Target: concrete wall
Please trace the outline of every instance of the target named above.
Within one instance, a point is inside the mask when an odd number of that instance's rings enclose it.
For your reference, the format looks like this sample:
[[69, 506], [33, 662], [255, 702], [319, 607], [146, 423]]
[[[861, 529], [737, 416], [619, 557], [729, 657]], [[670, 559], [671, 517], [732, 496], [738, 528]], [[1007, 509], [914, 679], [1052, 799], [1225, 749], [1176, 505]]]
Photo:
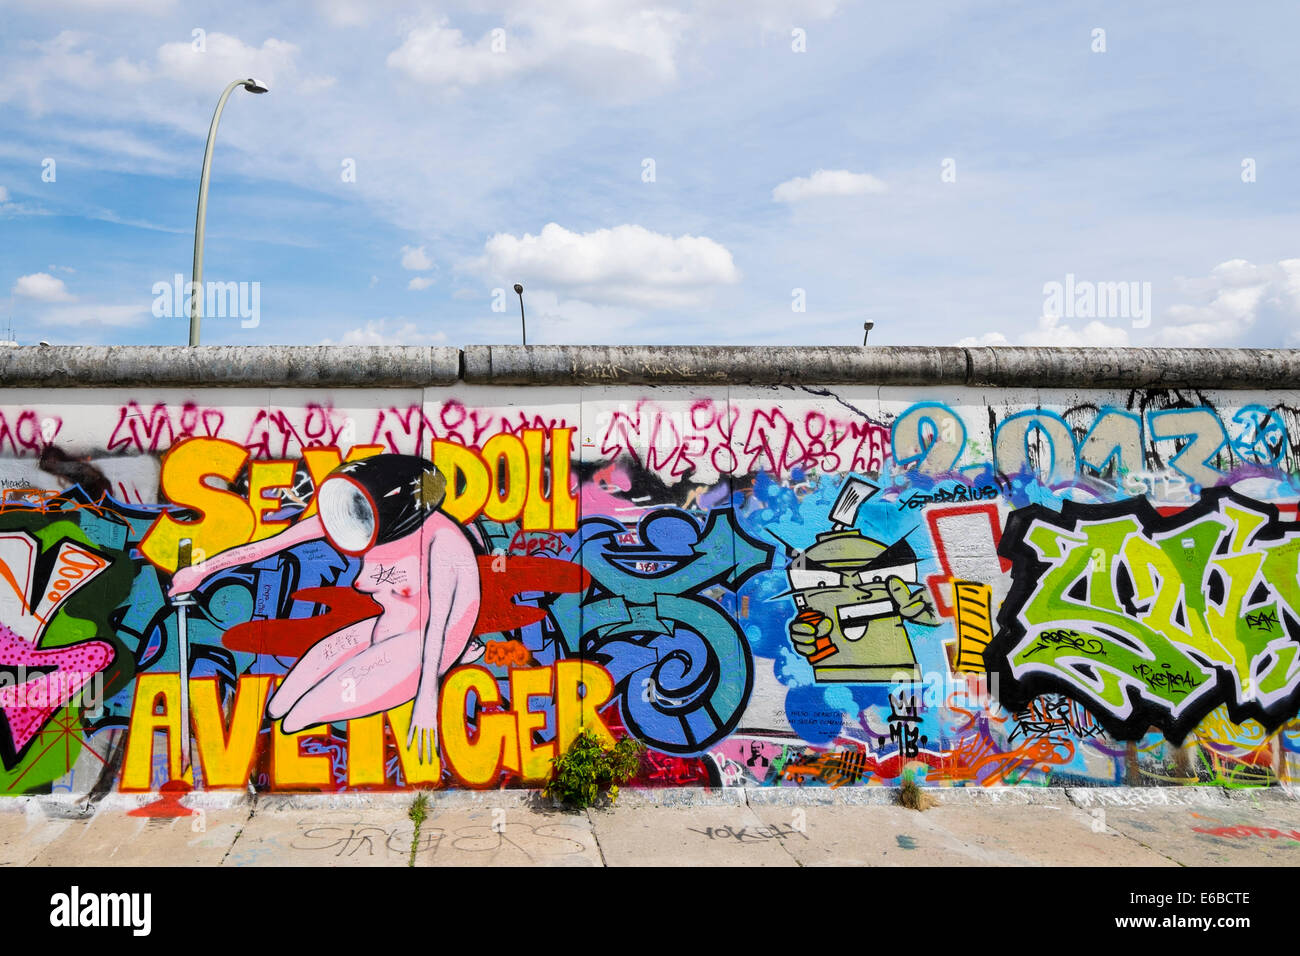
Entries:
[[167, 783], [302, 790], [539, 785], [554, 753], [584, 727], [610, 738], [632, 733], [650, 747], [642, 785], [841, 786], [897, 784], [906, 773], [933, 786], [1152, 783], [1254, 785], [1285, 781], [1296, 769], [1300, 699], [1300, 353], [1284, 351], [944, 349], [4, 349], [0, 358], [0, 792], [155, 790]]

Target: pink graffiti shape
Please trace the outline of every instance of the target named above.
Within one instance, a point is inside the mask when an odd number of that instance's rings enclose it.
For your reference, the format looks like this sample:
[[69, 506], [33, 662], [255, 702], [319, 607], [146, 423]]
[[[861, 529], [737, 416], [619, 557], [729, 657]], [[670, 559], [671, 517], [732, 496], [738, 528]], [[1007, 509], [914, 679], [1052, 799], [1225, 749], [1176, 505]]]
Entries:
[[0, 623], [0, 669], [39, 669], [20, 683], [0, 686], [0, 707], [8, 727], [14, 752], [21, 752], [31, 740], [62, 707], [114, 658], [113, 648], [105, 642], [92, 640], [61, 648], [40, 650], [4, 625]]

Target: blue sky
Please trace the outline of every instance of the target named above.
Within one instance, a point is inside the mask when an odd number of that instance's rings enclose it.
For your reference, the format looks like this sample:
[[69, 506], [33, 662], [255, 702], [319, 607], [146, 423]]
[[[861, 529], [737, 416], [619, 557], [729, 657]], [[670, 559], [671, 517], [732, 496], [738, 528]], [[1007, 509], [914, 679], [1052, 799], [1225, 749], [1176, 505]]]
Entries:
[[[227, 81], [252, 74], [272, 87], [269, 95], [233, 94], [218, 133], [207, 225], [205, 279], [258, 284], [261, 311], [255, 329], [232, 317], [204, 319], [204, 344], [469, 344], [519, 341], [515, 281], [524, 283], [531, 343], [857, 345], [866, 319], [876, 343], [1300, 346], [1300, 247], [1297, 240], [1300, 80], [1293, 63], [1300, 8], [1274, 3], [967, 3], [885, 4], [827, 0], [411, 2], [183, 3], [178, 0], [0, 0], [0, 305], [21, 343], [185, 344], [188, 319], [154, 315], [155, 284], [189, 276], [198, 176], [211, 111]], [[1131, 302], [1053, 309], [1048, 284], [1133, 283]]]

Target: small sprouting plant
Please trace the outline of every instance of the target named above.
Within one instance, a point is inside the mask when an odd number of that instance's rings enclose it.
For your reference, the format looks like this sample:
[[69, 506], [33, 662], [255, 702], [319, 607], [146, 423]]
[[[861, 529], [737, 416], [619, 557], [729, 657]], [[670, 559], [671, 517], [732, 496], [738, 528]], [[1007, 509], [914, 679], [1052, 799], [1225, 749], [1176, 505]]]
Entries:
[[414, 824], [412, 841], [408, 866], [414, 867], [421, 829], [423, 823], [427, 817], [428, 806], [429, 802], [427, 793], [421, 791], [416, 796], [408, 812], [408, 816]]
[[935, 805], [935, 798], [924, 790], [916, 781], [914, 773], [910, 770], [904, 772], [899, 794], [899, 802], [903, 807], [919, 811], [923, 811]]
[[621, 738], [611, 749], [606, 749], [597, 735], [584, 729], [565, 753], [553, 758], [552, 774], [543, 791], [548, 798], [558, 797], [566, 806], [581, 809], [595, 805], [604, 793], [612, 803], [617, 800], [619, 785], [634, 777], [638, 772], [645, 749], [644, 745], [630, 737]]

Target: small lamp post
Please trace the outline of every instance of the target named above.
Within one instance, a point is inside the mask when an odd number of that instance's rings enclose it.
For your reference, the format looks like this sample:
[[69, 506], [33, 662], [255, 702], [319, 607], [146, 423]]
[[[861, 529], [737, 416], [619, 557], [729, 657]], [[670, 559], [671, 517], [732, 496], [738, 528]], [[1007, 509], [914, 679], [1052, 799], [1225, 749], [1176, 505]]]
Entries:
[[523, 340], [522, 344], [526, 346], [526, 323], [523, 300], [523, 286], [517, 282], [513, 287], [519, 297], [521, 313], [521, 323]]

